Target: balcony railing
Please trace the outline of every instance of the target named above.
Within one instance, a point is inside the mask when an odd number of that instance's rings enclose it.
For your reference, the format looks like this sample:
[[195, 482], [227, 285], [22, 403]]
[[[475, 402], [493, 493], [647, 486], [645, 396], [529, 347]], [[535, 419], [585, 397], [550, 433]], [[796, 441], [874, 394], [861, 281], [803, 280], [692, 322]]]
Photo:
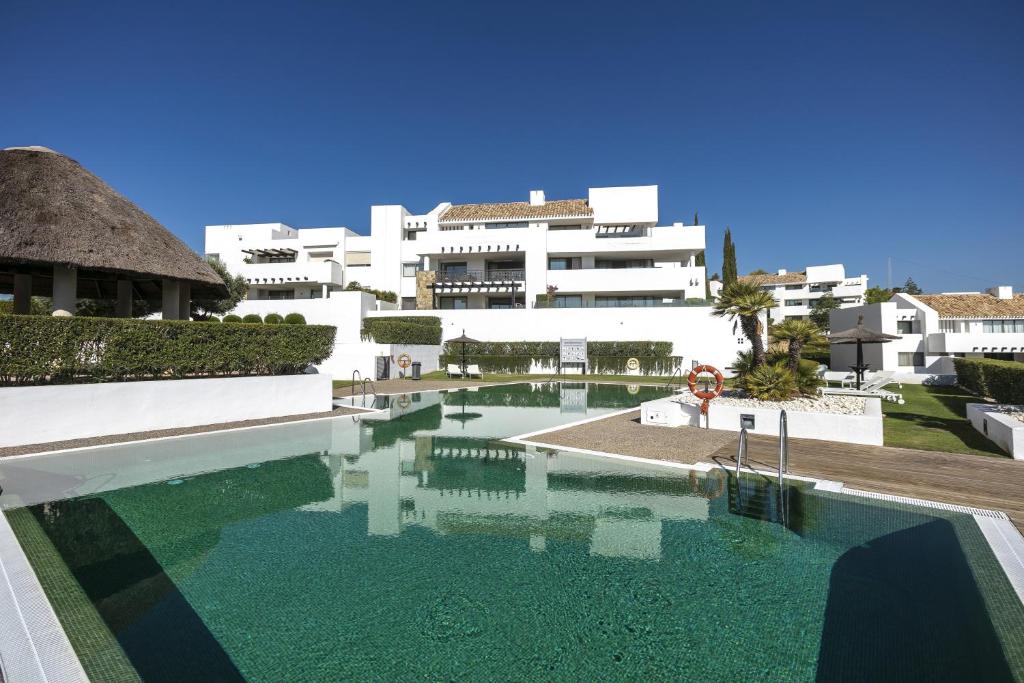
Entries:
[[471, 270], [448, 272], [437, 272], [435, 282], [440, 283], [492, 282], [525, 281], [525, 269], [489, 269], [487, 270]]
[[673, 307], [709, 307], [711, 303], [703, 299], [681, 299], [634, 301], [625, 300], [621, 301], [584, 302], [553, 302], [549, 303], [541, 299], [533, 303], [534, 308], [650, 308]]

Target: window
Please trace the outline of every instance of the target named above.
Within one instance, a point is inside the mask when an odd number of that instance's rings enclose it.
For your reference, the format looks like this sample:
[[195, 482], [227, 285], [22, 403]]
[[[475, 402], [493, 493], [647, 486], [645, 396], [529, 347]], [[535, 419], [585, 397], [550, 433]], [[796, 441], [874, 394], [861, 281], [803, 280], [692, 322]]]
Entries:
[[797, 299], [788, 299], [784, 301], [784, 306], [800, 306], [804, 304], [803, 300]]
[[902, 335], [903, 334], [914, 334], [914, 321], [910, 320], [898, 320], [897, 323], [897, 333]]
[[556, 295], [553, 306], [556, 308], [579, 308], [583, 306], [582, 295]]
[[581, 269], [582, 266], [580, 257], [553, 257], [549, 259], [548, 270], [570, 270]]
[[416, 310], [416, 297], [403, 297], [401, 300], [401, 310]]
[[[798, 284], [796, 285], [787, 285], [785, 286], [785, 290], [791, 291], [803, 289], [803, 285]], [[767, 285], [770, 286], [772, 285]]]
[[597, 259], [595, 262], [595, 268], [602, 269], [646, 268], [653, 268], [653, 259]]
[[595, 307], [648, 307], [661, 305], [662, 301], [661, 297], [649, 296], [597, 296], [595, 299]]
[[904, 367], [923, 367], [925, 364], [923, 352], [898, 352], [898, 365]]
[[402, 263], [402, 277], [415, 277], [417, 272], [422, 271], [422, 265], [418, 262], [413, 263]]
[[1020, 333], [1024, 332], [1024, 319], [1019, 320], [1011, 319], [1005, 320], [987, 320], [983, 321], [983, 333]]
[[463, 296], [459, 297], [442, 297], [440, 300], [440, 308], [446, 310], [455, 309], [460, 310], [464, 310], [468, 308], [467, 297]]
[[318, 287], [310, 290], [310, 294], [309, 298], [314, 299], [323, 298], [323, 292], [322, 288]]
[[467, 262], [451, 262], [449, 263], [444, 263], [440, 264], [440, 271], [442, 274], [457, 275], [463, 275], [467, 273]]
[[267, 298], [271, 300], [276, 300], [295, 299], [295, 290], [267, 290]]
[[485, 229], [502, 229], [523, 228], [527, 228], [529, 224], [528, 222], [499, 222], [497, 223], [490, 223], [485, 225]]
[[514, 300], [510, 297], [489, 297], [488, 300], [487, 305], [489, 309], [509, 309], [522, 306], [522, 300]]

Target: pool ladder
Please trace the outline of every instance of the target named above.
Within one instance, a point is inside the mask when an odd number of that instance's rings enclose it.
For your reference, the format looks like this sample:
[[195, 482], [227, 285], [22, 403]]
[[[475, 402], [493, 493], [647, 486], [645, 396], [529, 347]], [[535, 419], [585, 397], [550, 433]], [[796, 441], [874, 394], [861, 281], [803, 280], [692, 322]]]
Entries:
[[368, 384], [372, 395], [375, 400], [378, 395], [373, 381], [369, 378], [363, 378], [358, 369], [355, 369], [352, 374], [351, 395], [354, 404], [355, 388], [358, 384], [361, 388], [362, 403], [364, 408], [366, 403], [367, 384]]
[[[780, 413], [779, 430], [779, 440], [778, 451], [779, 455], [778, 476], [779, 507], [780, 521], [786, 526], [788, 515], [788, 497], [786, 493], [784, 477], [788, 472], [788, 461], [789, 457], [788, 442], [788, 420], [786, 411], [782, 409]], [[740, 429], [736, 460], [736, 484], [738, 493], [742, 491], [740, 484], [740, 475], [744, 460], [748, 459], [748, 436], [746, 427]]]
[[680, 383], [680, 387], [682, 387], [683, 380], [682, 373], [682, 369], [683, 368], [679, 367], [674, 370], [672, 374], [664, 386], [667, 388], [671, 387], [673, 384], [677, 375], [679, 376]]

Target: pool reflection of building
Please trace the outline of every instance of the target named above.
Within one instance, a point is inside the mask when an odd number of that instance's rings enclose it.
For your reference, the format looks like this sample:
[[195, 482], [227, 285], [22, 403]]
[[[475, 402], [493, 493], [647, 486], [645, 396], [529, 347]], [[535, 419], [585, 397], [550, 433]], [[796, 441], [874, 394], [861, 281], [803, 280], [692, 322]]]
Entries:
[[[523, 539], [533, 550], [544, 550], [549, 539], [588, 543], [592, 554], [657, 560], [661, 552], [661, 528], [663, 520], [707, 520], [710, 498], [721, 492], [716, 479], [709, 483], [682, 473], [651, 470], [648, 475], [638, 475], [633, 464], [629, 474], [611, 461], [564, 453], [555, 456], [544, 451], [481, 438], [420, 434], [397, 440], [393, 446], [370, 453], [336, 452], [321, 457], [332, 473], [334, 492], [332, 499], [305, 506], [303, 510], [339, 511], [352, 504], [366, 504], [368, 517], [367, 532], [372, 535], [397, 535], [410, 526], [423, 526], [442, 534], [490, 534]], [[386, 423], [367, 425], [361, 431], [371, 431]], [[371, 437], [360, 442], [379, 441]], [[701, 494], [708, 487], [712, 495]]]

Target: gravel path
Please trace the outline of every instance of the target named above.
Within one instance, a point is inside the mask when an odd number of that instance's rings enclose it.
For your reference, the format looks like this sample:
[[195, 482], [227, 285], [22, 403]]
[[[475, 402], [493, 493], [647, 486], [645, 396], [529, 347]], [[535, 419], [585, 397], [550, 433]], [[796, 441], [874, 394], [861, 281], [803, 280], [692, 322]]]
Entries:
[[1024, 423], [1024, 406], [1018, 405], [1005, 405], [1001, 404], [992, 406], [991, 408], [994, 412], [998, 412], [1020, 422]]
[[[780, 402], [761, 401], [748, 397], [738, 391], [725, 391], [717, 398], [712, 401], [712, 405], [731, 405], [750, 408], [777, 408], [789, 411], [817, 412], [856, 415], [864, 414], [865, 404], [865, 398], [861, 397], [834, 395], [826, 395], [815, 397], [802, 397]], [[691, 404], [698, 404], [702, 402], [687, 390], [675, 396], [675, 400]]]

